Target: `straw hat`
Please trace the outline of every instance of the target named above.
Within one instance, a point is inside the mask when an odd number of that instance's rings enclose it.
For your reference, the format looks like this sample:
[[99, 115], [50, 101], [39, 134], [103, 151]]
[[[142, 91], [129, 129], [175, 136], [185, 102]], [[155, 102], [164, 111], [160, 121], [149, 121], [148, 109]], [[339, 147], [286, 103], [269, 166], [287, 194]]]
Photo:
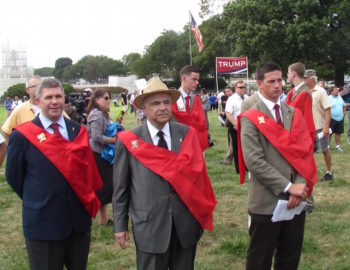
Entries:
[[142, 107], [144, 99], [152, 95], [160, 93], [165, 93], [170, 95], [172, 103], [176, 102], [180, 95], [180, 92], [176, 90], [169, 90], [167, 86], [161, 81], [159, 77], [152, 77], [147, 83], [143, 91], [143, 94], [140, 95], [135, 98], [135, 104], [138, 108], [142, 109]]

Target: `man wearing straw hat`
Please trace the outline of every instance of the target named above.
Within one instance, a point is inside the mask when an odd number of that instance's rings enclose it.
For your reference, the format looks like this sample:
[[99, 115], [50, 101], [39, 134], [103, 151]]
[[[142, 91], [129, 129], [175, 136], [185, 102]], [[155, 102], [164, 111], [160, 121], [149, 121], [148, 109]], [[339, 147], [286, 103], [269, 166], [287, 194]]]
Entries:
[[112, 200], [114, 216], [114, 236], [119, 245], [124, 249], [129, 238], [128, 225], [129, 215], [131, 219], [136, 248], [137, 264], [138, 269], [193, 269], [197, 243], [204, 230], [213, 230], [213, 211], [216, 203], [215, 198], [208, 176], [200, 145], [196, 133], [193, 128], [171, 121], [171, 106], [179, 97], [180, 93], [175, 90], [170, 90], [157, 76], [148, 81], [143, 94], [135, 98], [135, 105], [146, 112], [148, 118], [146, 123], [131, 130], [120, 133], [117, 140], [114, 167], [113, 199]]

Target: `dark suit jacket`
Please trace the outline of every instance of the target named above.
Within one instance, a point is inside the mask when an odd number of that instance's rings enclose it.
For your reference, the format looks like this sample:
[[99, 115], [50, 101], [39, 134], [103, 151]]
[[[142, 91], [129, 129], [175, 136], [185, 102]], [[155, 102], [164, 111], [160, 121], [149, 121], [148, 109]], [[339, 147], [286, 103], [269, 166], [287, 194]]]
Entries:
[[[251, 174], [248, 191], [248, 209], [252, 214], [271, 215], [279, 199], [288, 199], [288, 193], [282, 193], [290, 181], [292, 172], [295, 173], [293, 168], [289, 164], [258, 129], [255, 125], [246, 118], [242, 116], [241, 123], [241, 140], [244, 159], [247, 167]], [[285, 130], [290, 130], [295, 109], [281, 102], [282, 116]], [[269, 110], [261, 99], [252, 108], [260, 111], [273, 118]], [[296, 173], [294, 183], [306, 183], [305, 179]]]
[[[167, 181], [151, 171], [138, 161], [127, 150], [119, 139], [116, 144], [116, 154], [114, 163], [113, 186], [113, 197], [112, 201], [114, 216], [114, 232], [122, 232], [128, 230], [128, 220], [130, 215], [132, 220], [134, 237], [137, 248], [144, 252], [151, 253], [164, 253], [168, 248], [171, 235], [173, 221], [182, 247], [187, 248], [196, 245], [203, 232], [199, 224], [183, 203], [177, 194], [170, 186]], [[170, 128], [172, 151], [179, 152], [181, 144], [188, 131], [188, 127], [182, 124], [173, 121], [169, 122]], [[146, 124], [131, 130], [145, 142], [153, 143]]]
[[[89, 231], [91, 227], [91, 219], [74, 193], [69, 184], [55, 166], [36, 148], [19, 132], [15, 130], [11, 135], [9, 140], [6, 171], [6, 175], [7, 181], [22, 200], [23, 214], [23, 227], [24, 235], [27, 239], [34, 240], [58, 240], [67, 238], [73, 230], [78, 233], [84, 233]], [[77, 136], [80, 130], [80, 125], [72, 121], [65, 118], [69, 139], [72, 140]], [[32, 122], [38, 126], [43, 127], [38, 116]]]

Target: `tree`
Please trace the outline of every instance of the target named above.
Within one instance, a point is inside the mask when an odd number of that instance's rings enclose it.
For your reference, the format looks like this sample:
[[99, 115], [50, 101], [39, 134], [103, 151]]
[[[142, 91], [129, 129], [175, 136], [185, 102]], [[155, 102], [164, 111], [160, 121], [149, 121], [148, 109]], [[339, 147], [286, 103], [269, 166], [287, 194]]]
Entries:
[[72, 60], [70, 58], [66, 57], [61, 57], [63, 58], [58, 58], [55, 62], [55, 69], [54, 73], [55, 77], [59, 80], [62, 80], [63, 75], [64, 71], [65, 68], [72, 65]]
[[131, 73], [136, 73], [135, 70], [135, 64], [140, 58], [141, 60], [141, 55], [138, 53], [130, 53], [128, 54], [123, 56], [122, 60]]
[[[174, 31], [164, 31], [152, 44], [146, 47], [146, 51], [143, 57], [135, 62], [134, 67], [136, 74], [141, 77], [148, 77], [155, 73], [161, 76], [169, 78], [178, 76], [179, 67], [188, 64], [188, 35], [181, 34]], [[187, 42], [185, 41], [187, 36]]]
[[226, 28], [226, 39], [232, 46], [232, 55], [238, 56], [243, 55], [248, 56], [249, 64], [249, 70], [254, 70], [261, 63], [267, 60], [272, 60], [282, 65], [285, 70], [290, 63], [300, 61], [305, 63], [307, 67], [316, 69], [321, 78], [331, 76], [330, 72], [321, 73], [332, 66], [336, 77], [338, 81], [343, 81], [344, 71], [349, 68], [349, 40], [350, 36], [349, 17], [350, 12], [349, 1], [342, 0], [334, 1], [300, 0], [296, 1], [282, 0], [275, 1], [271, 0], [262, 1], [242, 0], [235, 0], [225, 6], [223, 14], [223, 22]]
[[65, 95], [67, 96], [75, 91], [75, 90], [71, 84], [67, 83], [62, 83], [62, 86], [64, 90]]
[[329, 37], [327, 41], [329, 56], [329, 62], [334, 69], [335, 77], [334, 75], [335, 84], [339, 86], [344, 86], [344, 76], [345, 72], [349, 71], [350, 63], [350, 1], [330, 1], [324, 0], [320, 2], [321, 6], [324, 16], [328, 18]]
[[51, 67], [42, 67], [44, 68], [35, 69], [34, 71], [34, 75], [37, 75], [43, 77], [49, 77], [54, 76], [54, 71], [55, 69]]
[[22, 97], [26, 95], [27, 95], [25, 87], [25, 84], [21, 83], [20, 83], [9, 87], [4, 93], [3, 96], [4, 98], [9, 97], [13, 98], [15, 96]]

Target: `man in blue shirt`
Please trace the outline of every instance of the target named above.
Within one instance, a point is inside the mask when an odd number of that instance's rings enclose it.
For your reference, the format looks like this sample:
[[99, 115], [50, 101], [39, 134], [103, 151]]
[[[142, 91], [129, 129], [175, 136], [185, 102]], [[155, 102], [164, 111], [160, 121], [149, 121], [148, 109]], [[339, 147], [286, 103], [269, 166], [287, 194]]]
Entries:
[[[331, 94], [329, 95], [329, 99], [331, 106], [331, 118], [330, 127], [332, 131], [335, 135], [336, 146], [336, 150], [340, 152], [344, 152], [343, 151], [340, 144], [340, 134], [344, 134], [344, 118], [346, 111], [346, 109], [345, 104], [343, 100], [339, 95], [339, 88], [337, 87], [332, 87], [331, 90]], [[331, 135], [330, 138], [331, 140]]]
[[4, 106], [7, 113], [7, 117], [9, 116], [12, 110], [12, 106], [13, 102], [11, 97], [7, 97], [5, 101], [4, 102]]

